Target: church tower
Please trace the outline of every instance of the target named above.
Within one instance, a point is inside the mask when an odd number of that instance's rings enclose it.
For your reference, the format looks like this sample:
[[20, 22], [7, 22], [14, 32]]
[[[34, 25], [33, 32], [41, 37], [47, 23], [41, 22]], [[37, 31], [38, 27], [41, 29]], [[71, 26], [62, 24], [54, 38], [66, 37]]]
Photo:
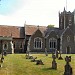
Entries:
[[64, 7], [64, 11], [60, 13], [59, 11], [59, 29], [62, 29], [60, 30], [65, 29], [67, 28], [68, 25], [73, 31], [74, 27], [74, 12], [70, 12], [70, 11], [67, 12]]

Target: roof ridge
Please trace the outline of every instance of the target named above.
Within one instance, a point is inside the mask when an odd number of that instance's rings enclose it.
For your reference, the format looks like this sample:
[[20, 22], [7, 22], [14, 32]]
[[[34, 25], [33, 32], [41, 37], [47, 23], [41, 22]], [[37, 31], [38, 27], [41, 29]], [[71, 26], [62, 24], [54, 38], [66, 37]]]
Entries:
[[[21, 26], [14, 26], [14, 25], [13, 26], [12, 25], [0, 25], [0, 26], [3, 26], [3, 27], [21, 27]], [[23, 27], [23, 26], [22, 26]]]

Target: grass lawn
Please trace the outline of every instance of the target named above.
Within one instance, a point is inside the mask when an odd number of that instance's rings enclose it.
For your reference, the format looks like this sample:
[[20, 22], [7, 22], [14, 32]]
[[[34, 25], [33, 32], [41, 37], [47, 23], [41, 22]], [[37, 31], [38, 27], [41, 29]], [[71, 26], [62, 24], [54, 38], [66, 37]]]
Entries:
[[[50, 54], [47, 56], [46, 56], [43, 54], [31, 54], [35, 57], [37, 57], [37, 59], [42, 59], [42, 60], [44, 63], [44, 65], [36, 65], [36, 63], [35, 62], [31, 62], [31, 60], [29, 59], [25, 59], [25, 54], [10, 54], [4, 57], [5, 58], [4, 61], [3, 66], [4, 67], [0, 68], [0, 75], [63, 75], [64, 71], [65, 60], [60, 60], [56, 59], [57, 65], [57, 70], [54, 70], [50, 69], [52, 65], [52, 61], [51, 54]], [[75, 54], [71, 54], [72, 60], [70, 63], [71, 67], [72, 65], [73, 71], [73, 75], [75, 75]], [[66, 55], [64, 54], [62, 54], [62, 56], [64, 59]]]

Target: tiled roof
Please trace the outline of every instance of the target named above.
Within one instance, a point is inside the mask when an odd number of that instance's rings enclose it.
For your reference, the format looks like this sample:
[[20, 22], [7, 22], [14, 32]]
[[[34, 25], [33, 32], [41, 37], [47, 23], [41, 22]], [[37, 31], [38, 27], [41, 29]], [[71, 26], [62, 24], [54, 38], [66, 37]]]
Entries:
[[13, 26], [1, 25], [0, 26], [0, 36], [12, 36], [14, 38], [24, 38], [24, 28], [23, 27]]
[[46, 26], [41, 26], [29, 25], [25, 25], [25, 34], [27, 35], [31, 35], [39, 28], [41, 32], [44, 32], [46, 30]]
[[45, 35], [46, 37], [52, 32], [50, 31], [55, 31], [56, 34], [60, 37], [64, 30], [65, 29], [61, 30], [58, 28], [53, 27], [55, 28], [50, 28], [46, 29]]

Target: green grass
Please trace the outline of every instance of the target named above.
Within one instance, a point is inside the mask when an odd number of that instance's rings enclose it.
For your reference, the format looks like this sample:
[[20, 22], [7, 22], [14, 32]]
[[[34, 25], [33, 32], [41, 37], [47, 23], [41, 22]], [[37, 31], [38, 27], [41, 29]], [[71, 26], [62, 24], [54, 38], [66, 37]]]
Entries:
[[[50, 54], [47, 56], [46, 56], [43, 54], [32, 54], [33, 56], [39, 58], [37, 59], [42, 59], [42, 60], [44, 63], [44, 65], [36, 65], [36, 63], [35, 62], [31, 62], [31, 60], [29, 59], [25, 59], [25, 54], [10, 54], [4, 57], [5, 58], [4, 61], [3, 66], [4, 67], [0, 68], [0, 75], [63, 75], [64, 71], [65, 60], [60, 60], [56, 59], [57, 65], [57, 70], [54, 70], [50, 69], [52, 65], [52, 59]], [[72, 60], [70, 64], [72, 66], [73, 70], [73, 75], [75, 75], [75, 54], [70, 55], [72, 56]], [[62, 56], [64, 59], [66, 55], [64, 54], [62, 54]]]

